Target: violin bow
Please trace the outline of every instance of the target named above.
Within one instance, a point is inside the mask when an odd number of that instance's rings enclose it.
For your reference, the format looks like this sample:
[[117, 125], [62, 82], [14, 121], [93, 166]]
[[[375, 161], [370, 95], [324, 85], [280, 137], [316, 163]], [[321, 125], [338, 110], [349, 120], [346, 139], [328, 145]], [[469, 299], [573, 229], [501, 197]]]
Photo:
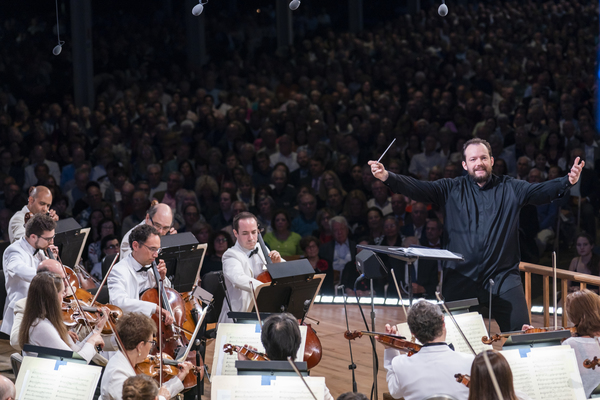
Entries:
[[290, 355], [289, 357], [288, 355], [287, 360], [290, 364], [294, 370], [295, 372], [300, 378], [308, 390], [311, 394], [314, 399], [315, 400], [317, 400], [317, 398], [311, 389], [308, 385], [304, 378], [300, 372], [297, 368], [292, 359]]
[[101, 290], [105, 284], [109, 275], [111, 272], [119, 257], [120, 253], [118, 252], [117, 252], [115, 257], [112, 262], [110, 267], [98, 288], [97, 291], [92, 300], [92, 305], [95, 303], [97, 298], [100, 293]]
[[392, 277], [400, 299], [401, 305], [403, 309], [405, 316], [406, 319], [407, 317], [407, 312], [403, 302], [403, 299], [399, 287], [396, 276], [395, 277], [395, 272], [393, 268], [391, 268]]
[[442, 300], [439, 292], [436, 292], [436, 297], [438, 300], [442, 305], [445, 311], [450, 317], [463, 339], [466, 343], [473, 354], [475, 357], [477, 354], [473, 348], [460, 327], [452, 314], [445, 304], [445, 301]]
[[255, 295], [253, 283], [254, 282], [250, 281], [249, 282], [251, 289], [252, 301], [253, 299], [254, 306], [258, 321], [261, 327], [262, 327], [263, 324], [262, 323], [259, 311], [257, 304], [257, 301]]

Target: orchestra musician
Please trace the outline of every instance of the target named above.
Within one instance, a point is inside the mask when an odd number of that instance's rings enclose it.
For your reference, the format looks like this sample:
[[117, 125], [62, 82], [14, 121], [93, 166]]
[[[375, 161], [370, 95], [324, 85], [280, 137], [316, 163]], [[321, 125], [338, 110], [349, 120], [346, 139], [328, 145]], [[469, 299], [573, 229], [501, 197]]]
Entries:
[[569, 293], [566, 300], [566, 308], [568, 317], [577, 328], [577, 334], [573, 337], [568, 338], [561, 344], [571, 346], [575, 352], [577, 363], [582, 380], [586, 397], [589, 398], [591, 394], [600, 384], [600, 372], [596, 369], [588, 369], [583, 366], [583, 361], [587, 359], [600, 358], [600, 345], [597, 340], [600, 336], [600, 297], [589, 289]]
[[[236, 244], [225, 252], [222, 257], [223, 272], [227, 293], [232, 310], [246, 312], [252, 301], [251, 280], [254, 288], [263, 283], [255, 278], [261, 273], [266, 262], [258, 240], [258, 220], [254, 214], [247, 212], [241, 212], [233, 218], [233, 232], [237, 240]], [[226, 314], [230, 311], [227, 301], [224, 301], [218, 322], [233, 322]], [[268, 252], [273, 263], [284, 261], [276, 250]]]
[[[471, 369], [473, 355], [456, 352], [445, 343], [446, 335], [446, 329], [443, 314], [438, 306], [423, 300], [419, 300], [407, 312], [407, 323], [412, 334], [423, 344], [421, 349], [410, 357], [391, 347], [386, 346], [384, 353], [384, 367], [387, 371], [387, 382], [390, 395], [394, 398], [398, 399], [402, 397], [406, 400], [421, 400], [435, 394], [444, 394], [452, 396], [458, 400], [466, 400], [468, 396], [468, 390], [466, 386], [457, 384], [454, 375], [458, 373], [467, 374]], [[396, 327], [388, 324], [385, 333], [397, 335]]]
[[[264, 322], [261, 331], [261, 341], [265, 350], [266, 356], [272, 361], [287, 361], [288, 357], [295, 359], [302, 340], [298, 320], [290, 313], [271, 314]], [[325, 400], [334, 400], [328, 389], [325, 385]], [[243, 360], [248, 360], [248, 358], [240, 353], [238, 353], [238, 359]]]
[[[136, 375], [126, 379], [123, 385], [122, 400], [157, 400], [159, 395], [159, 389], [156, 381], [147, 375]], [[163, 389], [163, 391], [167, 389]]]
[[47, 271], [38, 273], [31, 281], [26, 305], [21, 324], [19, 336], [19, 344], [22, 348], [25, 344], [29, 344], [51, 348], [76, 352], [89, 363], [96, 354], [96, 347], [105, 345], [100, 333], [107, 320], [109, 313], [107, 309], [103, 309], [103, 315], [89, 335], [82, 341], [76, 343], [68, 332], [62, 317], [61, 305], [65, 292], [64, 278]]
[[[141, 224], [134, 228], [130, 234], [131, 252], [127, 257], [115, 264], [107, 279], [110, 301], [124, 312], [140, 312], [147, 316], [160, 312], [156, 303], [140, 300], [140, 296], [145, 290], [158, 287], [153, 273], [152, 265], [161, 249], [159, 232], [153, 225]], [[159, 260], [157, 267], [160, 276], [166, 287], [171, 287], [171, 283], [166, 276], [166, 266], [163, 260]], [[166, 325], [171, 325], [174, 317], [163, 307], [162, 313]]]
[[386, 184], [396, 193], [404, 194], [417, 201], [436, 204], [444, 211], [444, 241], [448, 250], [464, 255], [464, 261], [446, 263], [443, 286], [444, 297], [448, 302], [477, 296], [480, 304], [488, 304], [489, 279], [494, 279], [492, 313], [502, 331], [519, 330], [523, 324], [529, 324], [529, 316], [518, 268], [520, 257], [518, 237], [518, 226], [519, 210], [525, 205], [547, 203], [562, 195], [578, 181], [582, 169], [585, 163], [577, 158], [567, 176], [538, 184], [532, 184], [506, 176], [499, 177], [492, 174], [494, 161], [490, 144], [484, 140], [477, 138], [466, 141], [463, 147], [463, 168], [468, 172], [467, 176], [430, 182], [425, 182], [390, 172], [379, 162], [369, 161], [372, 174]]
[[10, 336], [13, 323], [15, 302], [27, 296], [30, 283], [37, 271], [38, 264], [47, 258], [43, 253], [47, 248], [58, 256], [58, 249], [52, 245], [54, 239], [56, 223], [51, 217], [45, 214], [35, 214], [27, 223], [25, 229], [25, 236], [10, 245], [3, 254], [3, 270], [5, 278], [5, 285], [7, 294], [2, 323], [0, 331]]
[[[483, 399], [490, 400], [500, 400], [490, 377], [490, 374], [485, 362], [484, 352], [480, 352], [475, 358], [472, 365], [470, 375], [469, 395], [468, 400], [479, 400]], [[489, 360], [503, 398], [505, 400], [531, 400], [527, 394], [514, 389], [513, 376], [510, 366], [504, 356], [500, 353], [493, 350], [484, 350]]]
[[48, 214], [54, 221], [58, 221], [59, 218], [55, 211], [50, 209], [53, 200], [53, 196], [49, 189], [44, 186], [38, 186], [36, 187], [31, 187], [29, 192], [28, 203], [19, 211], [14, 214], [10, 220], [9, 225], [9, 239], [11, 243], [13, 243], [25, 235], [25, 215], [29, 212], [36, 214]]
[[173, 219], [173, 214], [171, 209], [168, 205], [161, 203], [151, 206], [149, 209], [144, 220], [125, 234], [122, 239], [120, 251], [120, 260], [125, 260], [132, 251], [130, 240], [130, 236], [134, 229], [140, 226], [147, 225], [153, 226], [158, 232], [159, 237], [169, 234], [175, 234], [178, 232], [172, 227]]
[[[126, 379], [137, 374], [135, 367], [146, 359], [155, 342], [156, 325], [153, 320], [141, 313], [133, 312], [123, 315], [117, 323], [116, 330], [118, 337], [124, 348], [111, 357], [105, 368], [101, 383], [101, 393], [100, 400], [119, 400], [124, 399], [123, 394], [124, 383]], [[175, 396], [184, 389], [183, 381], [193, 366], [189, 361], [179, 363], [179, 371], [178, 375], [164, 383], [159, 392], [159, 399], [164, 400]]]

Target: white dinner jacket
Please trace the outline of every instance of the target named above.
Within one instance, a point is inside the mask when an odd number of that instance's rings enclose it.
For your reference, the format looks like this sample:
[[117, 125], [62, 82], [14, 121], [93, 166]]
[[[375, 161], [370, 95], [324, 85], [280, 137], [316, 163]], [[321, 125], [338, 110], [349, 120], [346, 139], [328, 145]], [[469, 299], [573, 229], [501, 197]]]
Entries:
[[13, 243], [20, 238], [25, 236], [25, 226], [24, 228], [25, 223], [24, 219], [26, 213], [31, 212], [26, 205], [20, 210], [15, 213], [12, 217], [9, 222], [9, 237], [10, 243]]
[[[246, 312], [249, 307], [252, 303], [252, 298], [250, 282], [251, 280], [255, 289], [263, 283], [255, 279], [252, 263], [248, 256], [249, 251], [241, 246], [239, 240], [235, 245], [227, 250], [222, 257], [223, 271], [224, 279], [227, 290], [227, 295], [231, 303], [231, 307], [233, 311], [237, 311]], [[223, 305], [219, 319], [219, 322], [233, 322], [226, 316], [229, 309], [226, 299], [224, 300]], [[259, 250], [257, 254], [264, 264], [265, 259], [260, 248], [260, 244], [256, 243]]]
[[[157, 305], [153, 303], [144, 301], [139, 299], [137, 273], [134, 267], [137, 263], [131, 253], [128, 257], [116, 263], [108, 277], [107, 282], [109, 291], [110, 303], [121, 308], [125, 312], [140, 312], [150, 317], [155, 311]], [[164, 282], [166, 287], [171, 287], [170, 281], [166, 278]]]
[[4, 310], [2, 324], [0, 327], [0, 331], [10, 335], [14, 317], [14, 308], [17, 301], [27, 296], [28, 291], [31, 281], [36, 274], [38, 265], [45, 257], [39, 252], [34, 257], [32, 248], [24, 236], [6, 249], [3, 255], [3, 269], [7, 294]]

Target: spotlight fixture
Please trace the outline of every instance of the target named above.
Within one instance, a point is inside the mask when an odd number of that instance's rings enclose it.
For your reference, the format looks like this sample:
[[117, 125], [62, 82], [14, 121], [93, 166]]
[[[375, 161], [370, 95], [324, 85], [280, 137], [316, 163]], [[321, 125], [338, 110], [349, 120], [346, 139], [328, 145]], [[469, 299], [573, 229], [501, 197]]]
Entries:
[[203, 11], [204, 5], [208, 3], [208, 0], [205, 1], [201, 0], [200, 0], [199, 4], [198, 4], [192, 8], [192, 13], [194, 16], [199, 16]]
[[448, 13], [448, 8], [445, 4], [445, 0], [442, 0], [442, 4], [439, 6], [438, 10], [438, 14], [443, 17], [445, 17]]
[[299, 7], [301, 3], [300, 0], [292, 0], [289, 5], [289, 8], [293, 11], [297, 10]]
[[55, 56], [57, 56], [61, 53], [62, 49], [62, 45], [63, 46], [65, 42], [60, 40], [60, 33], [59, 31], [60, 27], [58, 15], [58, 0], [55, 0], [56, 11], [56, 15], [57, 23], [56, 22], [57, 36], [58, 44], [54, 47], [52, 51]]

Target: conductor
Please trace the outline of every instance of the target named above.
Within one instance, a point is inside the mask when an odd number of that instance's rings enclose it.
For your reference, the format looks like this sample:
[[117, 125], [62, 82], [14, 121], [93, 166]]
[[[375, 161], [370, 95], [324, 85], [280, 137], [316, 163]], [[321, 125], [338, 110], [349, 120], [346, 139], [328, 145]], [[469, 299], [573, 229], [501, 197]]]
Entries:
[[469, 173], [462, 177], [426, 182], [387, 171], [383, 165], [376, 161], [369, 161], [373, 175], [390, 187], [392, 191], [406, 195], [414, 200], [438, 205], [444, 214], [444, 241], [448, 250], [462, 254], [465, 261], [446, 262], [443, 286], [443, 293], [447, 301], [451, 301], [474, 297], [479, 299], [480, 304], [488, 303], [489, 280], [494, 279], [492, 314], [503, 331], [520, 330], [523, 324], [530, 320], [518, 269], [520, 254], [518, 238], [519, 209], [528, 204], [538, 205], [546, 203], [564, 195], [570, 187], [578, 181], [584, 162], [577, 158], [568, 176], [541, 183], [532, 184], [506, 176], [499, 177], [492, 174], [493, 158], [490, 144], [484, 140], [476, 138], [464, 143], [462, 167]]

